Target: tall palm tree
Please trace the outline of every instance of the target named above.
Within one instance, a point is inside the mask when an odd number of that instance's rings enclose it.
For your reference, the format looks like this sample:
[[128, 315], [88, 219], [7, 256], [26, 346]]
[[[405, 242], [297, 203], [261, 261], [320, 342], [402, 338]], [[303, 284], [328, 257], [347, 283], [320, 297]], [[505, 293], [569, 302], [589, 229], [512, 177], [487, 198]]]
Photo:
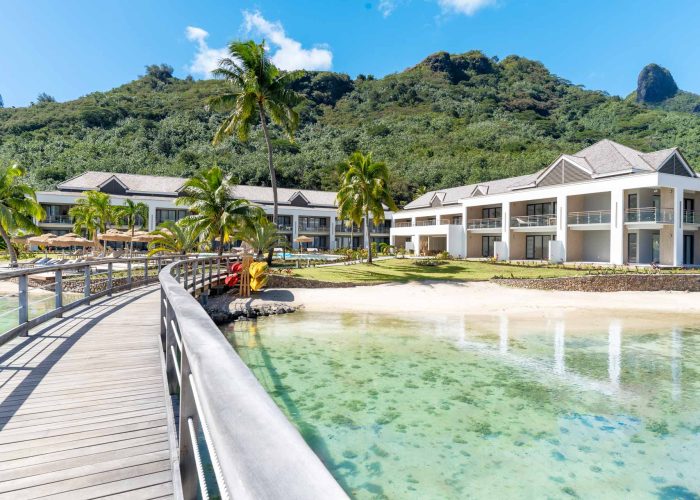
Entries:
[[223, 254], [223, 246], [230, 241], [234, 235], [246, 226], [250, 226], [264, 214], [262, 209], [249, 203], [246, 199], [231, 199], [231, 192], [236, 183], [233, 177], [229, 174], [225, 174], [217, 165], [208, 170], [197, 174], [185, 182], [180, 196], [176, 199], [176, 204], [188, 206], [193, 213], [182, 219], [185, 224], [192, 224], [201, 233], [202, 237], [210, 241], [218, 240], [220, 244], [219, 249], [219, 255]]
[[[140, 202], [135, 202], [130, 199], [126, 199], [124, 205], [115, 207], [115, 218], [125, 222], [132, 236], [132, 240], [135, 232], [135, 228], [140, 219], [140, 226], [144, 227], [147, 222], [149, 213], [147, 204]], [[133, 241], [130, 241], [130, 253], [133, 253]]]
[[370, 220], [377, 224], [384, 222], [384, 204], [391, 210], [397, 210], [388, 188], [389, 180], [388, 168], [384, 162], [373, 162], [371, 153], [364, 155], [359, 151], [354, 153], [340, 165], [339, 171], [341, 184], [337, 194], [338, 210], [340, 219], [348, 219], [358, 225], [365, 221], [365, 244], [368, 250], [368, 264], [372, 263]]
[[229, 113], [215, 134], [213, 143], [217, 144], [226, 136], [235, 134], [241, 141], [246, 141], [251, 127], [256, 121], [260, 122], [267, 148], [270, 178], [273, 196], [273, 222], [277, 224], [278, 214], [278, 205], [276, 173], [273, 163], [273, 154], [268, 127], [268, 117], [274, 123], [282, 127], [290, 140], [299, 123], [299, 115], [295, 108], [302, 103], [303, 98], [289, 87], [291, 83], [300, 76], [301, 72], [282, 72], [267, 57], [264, 43], [258, 44], [251, 40], [246, 42], [234, 41], [228, 46], [229, 56], [221, 60], [218, 68], [213, 71], [214, 75], [225, 79], [233, 86], [230, 92], [210, 98], [208, 102], [211, 108]]
[[73, 230], [78, 233], [85, 231], [92, 236], [95, 246], [100, 246], [98, 237], [99, 233], [104, 233], [109, 225], [114, 219], [115, 212], [114, 208], [111, 204], [111, 199], [109, 194], [97, 191], [87, 191], [83, 193], [84, 197], [77, 200], [75, 205], [69, 210], [69, 214], [73, 220]]
[[286, 239], [283, 235], [279, 233], [277, 225], [272, 222], [268, 221], [266, 217], [262, 217], [257, 223], [247, 226], [239, 233], [241, 240], [247, 243], [257, 252], [258, 258], [262, 257], [264, 253], [268, 253], [267, 263], [271, 266], [271, 250], [278, 246], [282, 246], [286, 245]]
[[11, 234], [19, 231], [35, 233], [41, 232], [34, 222], [35, 219], [42, 219], [45, 215], [44, 209], [37, 200], [35, 190], [22, 179], [26, 173], [24, 169], [14, 163], [0, 169], [0, 234], [5, 244], [9, 254], [11, 267], [17, 267], [17, 254], [11, 242]]
[[179, 254], [185, 255], [196, 248], [200, 242], [200, 237], [201, 233], [194, 224], [183, 223], [181, 219], [179, 222], [165, 221], [156, 230], [151, 233], [159, 237], [148, 243], [149, 255], [153, 255], [158, 253]]

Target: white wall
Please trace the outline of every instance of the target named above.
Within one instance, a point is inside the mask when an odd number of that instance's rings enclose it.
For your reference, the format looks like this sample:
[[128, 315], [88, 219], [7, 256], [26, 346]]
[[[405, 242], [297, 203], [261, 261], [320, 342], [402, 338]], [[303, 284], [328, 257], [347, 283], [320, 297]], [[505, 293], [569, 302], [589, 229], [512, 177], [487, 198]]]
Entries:
[[581, 260], [585, 262], [609, 262], [610, 258], [610, 230], [601, 230], [599, 231], [582, 231], [582, 237]]

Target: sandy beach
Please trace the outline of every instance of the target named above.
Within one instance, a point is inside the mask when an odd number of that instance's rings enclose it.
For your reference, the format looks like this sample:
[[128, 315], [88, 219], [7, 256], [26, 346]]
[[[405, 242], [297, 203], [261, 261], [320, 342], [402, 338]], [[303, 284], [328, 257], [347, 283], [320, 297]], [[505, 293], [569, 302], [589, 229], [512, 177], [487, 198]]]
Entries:
[[324, 312], [426, 313], [441, 314], [484, 314], [515, 313], [519, 314], [588, 311], [614, 311], [618, 313], [650, 312], [700, 315], [700, 293], [680, 292], [612, 292], [604, 293], [548, 291], [513, 288], [487, 282], [452, 283], [438, 282], [415, 282], [403, 284], [386, 284], [345, 288], [311, 289], [270, 289], [256, 296], [260, 299], [280, 301], [303, 307], [307, 311]]

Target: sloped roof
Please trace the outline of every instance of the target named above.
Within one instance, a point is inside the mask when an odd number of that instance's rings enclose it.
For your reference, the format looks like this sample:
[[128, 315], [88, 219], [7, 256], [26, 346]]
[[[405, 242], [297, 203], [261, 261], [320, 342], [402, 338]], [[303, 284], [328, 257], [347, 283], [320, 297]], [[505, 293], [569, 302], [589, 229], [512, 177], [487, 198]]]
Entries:
[[[604, 139], [574, 154], [564, 154], [557, 158], [553, 165], [563, 158], [578, 165], [590, 173], [594, 178], [598, 176], [619, 175], [658, 171], [663, 165], [665, 160], [675, 152], [679, 152], [677, 148], [670, 148], [648, 153], [644, 153], [610, 140]], [[438, 190], [447, 194], [442, 204], [447, 205], [457, 203], [459, 199], [480, 196], [475, 192], [476, 186], [484, 186], [488, 188], [488, 195], [499, 194], [517, 189], [535, 188], [538, 179], [549, 167], [532, 174]], [[437, 191], [432, 191], [422, 195], [406, 205], [404, 209], [428, 208], [432, 199]]]
[[[128, 194], [154, 194], [176, 196], [187, 179], [178, 177], [154, 176], [148, 175], [89, 171], [57, 185], [59, 190], [83, 191], [88, 190], [97, 190], [113, 178], [125, 186]], [[283, 205], [289, 205], [296, 194], [300, 194], [308, 201], [310, 206], [331, 207], [336, 207], [336, 192], [299, 189], [278, 188], [278, 204]], [[236, 185], [232, 192], [232, 196], [236, 198], [243, 198], [255, 203], [268, 204], [273, 204], [272, 190], [270, 187], [258, 186]]]

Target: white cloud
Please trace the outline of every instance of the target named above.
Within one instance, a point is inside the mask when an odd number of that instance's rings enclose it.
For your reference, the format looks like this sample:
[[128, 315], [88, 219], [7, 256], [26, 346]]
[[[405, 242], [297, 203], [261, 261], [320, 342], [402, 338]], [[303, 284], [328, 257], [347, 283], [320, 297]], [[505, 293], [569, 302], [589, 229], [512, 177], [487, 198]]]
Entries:
[[380, 0], [377, 7], [379, 11], [384, 17], [388, 17], [395, 9], [397, 5], [397, 0]]
[[275, 50], [271, 57], [272, 62], [281, 69], [288, 70], [302, 69], [311, 70], [327, 70], [331, 68], [333, 54], [328, 48], [320, 46], [309, 49], [303, 49], [301, 43], [287, 36], [281, 23], [268, 21], [258, 12], [243, 11], [246, 33], [254, 32], [264, 37]]
[[206, 77], [210, 77], [213, 70], [217, 68], [220, 60], [227, 56], [227, 48], [222, 48], [218, 49], [209, 47], [206, 41], [209, 33], [200, 27], [188, 26], [185, 31], [187, 39], [197, 44], [197, 51], [191, 64], [188, 69], [193, 73]]
[[472, 15], [482, 8], [494, 4], [496, 0], [436, 0], [444, 12], [463, 14], [471, 16]]

